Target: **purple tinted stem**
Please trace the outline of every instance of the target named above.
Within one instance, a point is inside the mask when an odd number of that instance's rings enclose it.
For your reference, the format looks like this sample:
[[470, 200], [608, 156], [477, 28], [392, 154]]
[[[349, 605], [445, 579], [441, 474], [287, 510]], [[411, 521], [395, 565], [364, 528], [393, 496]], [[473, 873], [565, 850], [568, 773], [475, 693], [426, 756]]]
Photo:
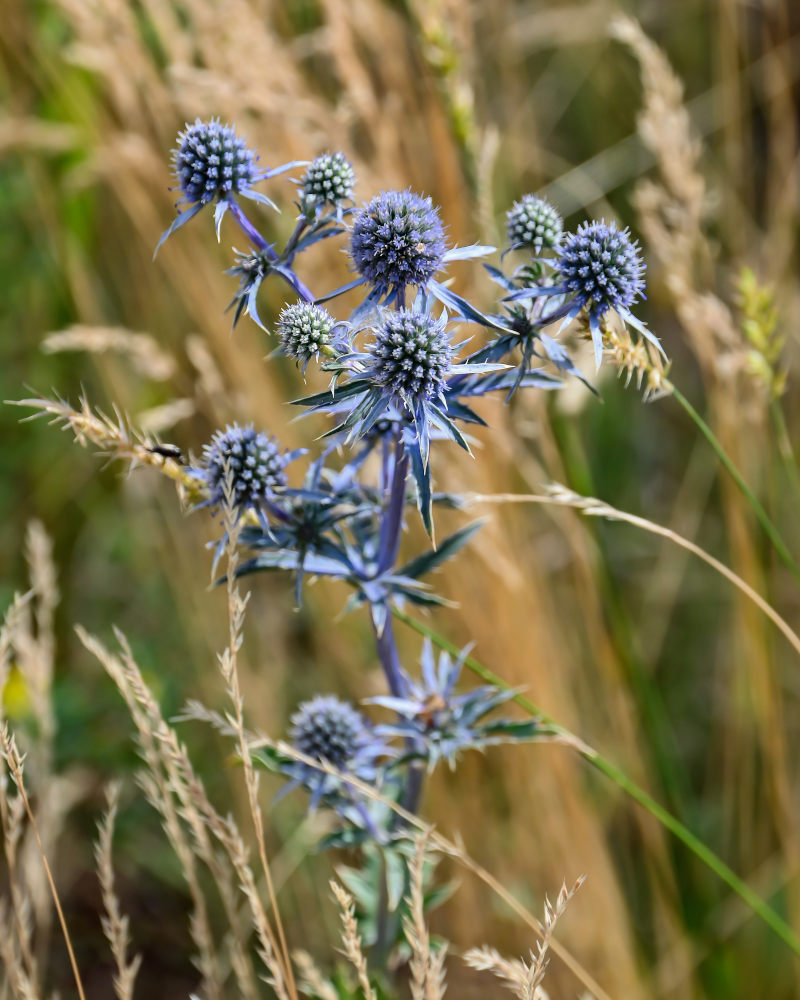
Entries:
[[229, 202], [231, 213], [245, 234], [255, 247], [260, 250], [265, 252], [271, 261], [278, 261], [278, 256], [248, 218], [237, 202], [232, 197]]
[[392, 614], [388, 613], [382, 632], [375, 631], [377, 652], [385, 675], [390, 692], [395, 697], [404, 697], [406, 693], [399, 656], [393, 630]]
[[409, 465], [409, 459], [399, 432], [395, 444], [394, 466], [388, 504], [385, 508], [381, 530], [379, 554], [379, 572], [384, 572], [390, 569], [396, 561], [399, 549], [403, 513], [406, 499], [406, 483]]
[[278, 265], [281, 259], [251, 222], [239, 204], [232, 197], [229, 202], [231, 213], [254, 247], [263, 252], [271, 263], [275, 264], [274, 271], [280, 275], [297, 293], [305, 301], [312, 302], [316, 299], [313, 294], [288, 265]]

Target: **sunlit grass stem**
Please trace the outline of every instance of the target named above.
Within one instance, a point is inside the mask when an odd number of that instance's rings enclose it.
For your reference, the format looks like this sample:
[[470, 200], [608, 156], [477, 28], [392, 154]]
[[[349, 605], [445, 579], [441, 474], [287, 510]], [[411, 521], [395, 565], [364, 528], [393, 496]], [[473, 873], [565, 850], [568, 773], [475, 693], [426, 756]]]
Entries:
[[664, 379], [665, 388], [687, 413], [711, 446], [719, 460], [736, 484], [750, 505], [776, 551], [797, 582], [800, 583], [800, 567], [792, 555], [773, 522], [712, 430], [689, 401], [671, 381]]

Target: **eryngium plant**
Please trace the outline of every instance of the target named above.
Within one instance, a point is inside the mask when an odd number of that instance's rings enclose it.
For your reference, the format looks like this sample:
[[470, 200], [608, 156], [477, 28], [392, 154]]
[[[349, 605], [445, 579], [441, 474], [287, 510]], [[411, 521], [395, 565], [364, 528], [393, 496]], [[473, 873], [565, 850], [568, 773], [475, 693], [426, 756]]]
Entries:
[[[360, 899], [365, 939], [386, 956], [402, 934], [401, 920], [387, 918], [386, 871], [395, 870], [408, 831], [393, 806], [414, 814], [420, 808], [426, 775], [444, 761], [452, 768], [464, 752], [551, 735], [544, 725], [496, 716], [511, 695], [496, 688], [459, 689], [463, 656], [435, 659], [430, 645], [423, 646], [420, 667], [402, 664], [393, 632], [393, 609], [401, 605], [435, 606], [443, 602], [427, 581], [428, 574], [461, 551], [480, 525], [472, 523], [434, 544], [434, 506], [462, 507], [462, 498], [444, 490], [436, 475], [436, 453], [450, 441], [469, 451], [469, 432], [486, 424], [477, 407], [481, 396], [500, 392], [507, 400], [522, 389], [557, 389], [570, 375], [583, 379], [560, 335], [573, 318], [592, 337], [599, 366], [611, 313], [659, 344], [631, 311], [644, 290], [644, 267], [636, 242], [612, 223], [588, 221], [566, 235], [557, 209], [534, 194], [523, 195], [507, 212], [508, 247], [523, 258], [514, 273], [484, 264], [503, 294], [497, 311], [484, 311], [437, 278], [449, 262], [489, 256], [496, 248], [484, 246], [452, 247], [433, 199], [407, 190], [381, 190], [358, 209], [351, 204], [356, 175], [342, 152], [258, 172], [258, 157], [231, 127], [198, 120], [178, 136], [174, 171], [182, 193], [178, 215], [158, 245], [210, 205], [218, 237], [226, 213], [237, 223], [250, 245], [237, 251], [229, 273], [239, 279], [231, 304], [234, 325], [245, 315], [278, 338], [275, 351], [306, 369], [313, 363], [330, 384], [292, 403], [304, 412], [318, 412], [330, 418], [326, 444], [311, 457], [304, 474], [295, 473], [302, 451], [287, 453], [269, 432], [234, 424], [216, 432], [197, 463], [179, 471], [194, 505], [224, 516], [217, 557], [227, 545], [234, 573], [290, 572], [298, 605], [308, 576], [329, 578], [350, 591], [346, 609], [367, 611], [387, 692], [369, 700], [375, 719], [334, 695], [310, 695], [292, 717], [285, 745], [258, 753], [260, 762], [287, 778], [286, 791], [302, 788], [310, 795], [310, 807], [330, 810], [335, 827], [324, 843], [363, 848], [364, 864]], [[254, 185], [301, 166], [305, 173], [295, 178], [297, 220], [284, 245], [269, 242], [242, 207], [242, 199], [275, 207]], [[342, 288], [312, 290], [298, 269], [303, 252], [323, 240], [328, 247], [343, 237], [356, 276]], [[258, 297], [264, 280], [278, 277], [292, 297], [268, 323], [259, 315]], [[431, 540], [420, 552], [405, 552], [404, 529], [417, 512]], [[362, 302], [343, 314], [335, 308], [343, 293], [363, 289]]]

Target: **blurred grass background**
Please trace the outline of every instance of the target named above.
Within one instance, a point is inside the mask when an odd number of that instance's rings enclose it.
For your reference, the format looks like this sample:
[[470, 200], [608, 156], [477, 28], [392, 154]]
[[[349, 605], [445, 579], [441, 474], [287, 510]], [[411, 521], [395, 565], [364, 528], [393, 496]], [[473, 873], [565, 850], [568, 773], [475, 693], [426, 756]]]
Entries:
[[[800, 12], [792, 0], [651, 3], [389, 0], [6, 0], [0, 39], [0, 266], [3, 276], [0, 395], [7, 400], [49, 390], [127, 412], [194, 453], [226, 419], [256, 420], [294, 446], [308, 443], [311, 423], [293, 424], [284, 401], [299, 393], [300, 378], [290, 363], [262, 361], [270, 346], [251, 323], [230, 334], [229, 229], [219, 247], [205, 216], [172, 239], [152, 264], [152, 248], [173, 214], [168, 153], [184, 120], [216, 114], [239, 125], [271, 165], [340, 147], [354, 158], [362, 200], [382, 187], [410, 185], [434, 196], [456, 242], [501, 240], [505, 208], [527, 190], [545, 191], [574, 226], [586, 215], [616, 216], [642, 234], [650, 274], [646, 316], [673, 360], [671, 378], [706, 416], [797, 552], [797, 498], [782, 460], [768, 391], [755, 373], [735, 299], [736, 280], [746, 265], [774, 292], [789, 379], [779, 406], [793, 440], [800, 420], [793, 380], [798, 314], [798, 97]], [[624, 526], [586, 521], [573, 511], [498, 507], [476, 542], [439, 584], [460, 607], [436, 614], [437, 627], [460, 644], [475, 639], [477, 656], [644, 784], [796, 925], [800, 912], [797, 661], [785, 642], [709, 570], [665, 543]], [[55, 690], [57, 770], [73, 782], [78, 803], [61, 838], [56, 868], [92, 996], [109, 995], [90, 846], [105, 781], [136, 768], [126, 712], [110, 682], [72, 636], [74, 622], [107, 637], [113, 622], [127, 633], [169, 716], [190, 696], [220, 703], [214, 657], [226, 635], [224, 596], [206, 589], [212, 528], [205, 515], [182, 516], [169, 483], [150, 471], [108, 467], [42, 422], [19, 424], [21, 410], [0, 409], [0, 599], [26, 584], [21, 541], [28, 519], [38, 516], [54, 539], [60, 589]], [[448, 835], [461, 830], [471, 853], [534, 909], [564, 878], [589, 877], [558, 933], [613, 998], [799, 996], [800, 971], [785, 947], [657, 824], [558, 746], [539, 746], [466, 757], [457, 773], [437, 773], [427, 795], [426, 811]], [[475, 461], [442, 447], [439, 480], [454, 489], [527, 493], [554, 479], [681, 531], [734, 568], [791, 622], [798, 622], [798, 592], [696, 429], [670, 398], [644, 406], [637, 392], [606, 376], [600, 402], [581, 389], [486, 405], [490, 423]], [[358, 615], [334, 623], [344, 595], [320, 583], [296, 613], [286, 578], [255, 579], [246, 647], [247, 705], [252, 725], [278, 735], [297, 701], [318, 689], [358, 697], [380, 685], [368, 628]], [[185, 927], [186, 900], [178, 869], [131, 780], [120, 832], [121, 891], [144, 962], [141, 993], [186, 995], [194, 982]], [[335, 916], [326, 896], [331, 857], [309, 856], [300, 800], [270, 813], [272, 845], [290, 937], [320, 957], [333, 954]], [[621, 8], [637, 17], [684, 83], [701, 184], [680, 154], [681, 127], [664, 112], [661, 136], [636, 128], [643, 97], [638, 61], [607, 29]], [[463, 875], [457, 895], [433, 917], [433, 928], [461, 949], [486, 941], [509, 955], [528, 951], [530, 934]], [[44, 336], [75, 324], [150, 333], [160, 365], [119, 352], [43, 352]], [[221, 743], [188, 725], [187, 737], [218, 800], [236, 805], [235, 770], [219, 768]], [[325, 290], [347, 276], [347, 258], [325, 247], [303, 264], [310, 287]], [[292, 224], [291, 188], [274, 182], [285, 213], [265, 218], [272, 236], [285, 236]], [[496, 988], [451, 962], [451, 991], [474, 995]], [[576, 980], [554, 959], [547, 983], [551, 996], [577, 996]], [[459, 264], [455, 281], [488, 303], [488, 288], [474, 268]], [[11, 681], [5, 696], [7, 714], [25, 724], [25, 693]], [[658, 115], [675, 97], [657, 74], [648, 84]], [[656, 211], [642, 179], [657, 178], [674, 196]], [[279, 309], [281, 288], [267, 284], [262, 317]], [[69, 990], [65, 964], [56, 956], [53, 984]], [[406, 657], [417, 657], [417, 638], [402, 635]]]

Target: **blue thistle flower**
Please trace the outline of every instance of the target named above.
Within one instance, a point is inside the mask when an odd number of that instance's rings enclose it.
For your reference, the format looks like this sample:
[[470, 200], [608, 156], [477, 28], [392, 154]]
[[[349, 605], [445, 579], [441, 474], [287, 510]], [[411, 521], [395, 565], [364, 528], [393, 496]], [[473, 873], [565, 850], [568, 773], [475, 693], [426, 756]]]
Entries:
[[256, 432], [252, 424], [242, 427], [235, 422], [214, 435], [210, 444], [205, 446], [203, 452], [204, 464], [200, 470], [209, 491], [209, 504], [218, 505], [224, 503], [226, 474], [232, 477], [233, 503], [238, 509], [259, 508], [275, 491], [287, 486], [285, 467], [300, 452], [282, 452], [275, 440], [264, 433]]
[[574, 293], [577, 301], [598, 319], [612, 309], [622, 314], [627, 312], [639, 296], [643, 297], [645, 265], [640, 256], [637, 242], [631, 240], [629, 229], [618, 230], [613, 222], [609, 225], [603, 221], [582, 223], [576, 233], [566, 236], [556, 267], [566, 291]]
[[444, 228], [437, 210], [429, 197], [423, 197], [408, 189], [401, 191], [392, 190], [381, 192], [359, 211], [353, 223], [350, 252], [358, 272], [382, 296], [393, 290], [402, 293], [406, 286], [424, 286], [442, 266], [446, 249]]
[[[431, 439], [448, 438], [469, 452], [467, 440], [455, 424], [458, 419], [481, 424], [481, 419], [456, 397], [461, 394], [476, 395], [477, 390], [466, 385], [463, 376], [500, 372], [508, 366], [503, 364], [473, 361], [457, 362], [453, 358], [460, 345], [453, 345], [447, 332], [447, 315], [443, 312], [438, 320], [428, 312], [425, 296], [419, 296], [413, 309], [384, 312], [382, 322], [374, 329], [375, 339], [364, 351], [345, 354], [325, 366], [334, 372], [333, 384], [346, 373], [350, 379], [325, 391], [293, 402], [313, 410], [323, 410], [344, 419], [325, 435], [349, 444], [365, 438], [367, 444], [358, 460], [362, 460], [385, 431], [401, 438], [404, 461], [408, 461], [416, 486], [417, 501], [427, 532], [432, 535], [431, 503], [432, 493], [429, 457]], [[457, 381], [460, 385], [457, 394], [450, 390]]]
[[507, 213], [507, 232], [510, 249], [530, 248], [537, 256], [542, 250], [556, 248], [560, 242], [563, 225], [561, 217], [554, 207], [546, 200], [533, 194], [525, 194]]
[[430, 315], [403, 310], [387, 315], [375, 332], [375, 340], [368, 349], [371, 359], [371, 376], [375, 383], [402, 399], [412, 413], [421, 402], [438, 397], [442, 398], [452, 366], [453, 348], [446, 329], [444, 316], [437, 321]]
[[355, 173], [351, 164], [342, 152], [323, 154], [315, 158], [309, 166], [301, 181], [301, 196], [306, 202], [327, 203], [337, 206], [343, 201], [352, 198], [355, 181]]
[[384, 313], [382, 321], [374, 330], [375, 339], [363, 352], [344, 355], [338, 362], [340, 370], [349, 372], [353, 378], [336, 391], [320, 394], [297, 402], [323, 409], [338, 405], [336, 399], [345, 400], [350, 408], [345, 420], [328, 434], [347, 432], [347, 443], [365, 437], [380, 420], [399, 415], [412, 421], [414, 433], [406, 438], [419, 468], [427, 468], [432, 428], [436, 428], [467, 450], [468, 444], [447, 412], [445, 396], [448, 378], [455, 375], [500, 370], [504, 365], [453, 363], [453, 357], [458, 345], [452, 345], [446, 329], [448, 316], [444, 312], [438, 319], [419, 308]]
[[562, 239], [555, 267], [560, 280], [552, 285], [537, 285], [512, 292], [504, 301], [516, 301], [545, 296], [561, 296], [564, 300], [556, 309], [539, 317], [540, 327], [562, 319], [564, 325], [585, 309], [589, 323], [598, 369], [602, 360], [603, 336], [601, 322], [609, 311], [615, 311], [625, 323], [629, 323], [663, 353], [660, 343], [653, 333], [631, 313], [630, 308], [638, 298], [644, 298], [644, 267], [637, 241], [632, 240], [628, 229], [619, 230], [614, 222], [607, 224], [602, 220], [582, 223], [575, 233], [569, 234]]
[[193, 125], [187, 125], [185, 131], [179, 133], [180, 146], [173, 152], [175, 174], [187, 204], [204, 203], [224, 197], [229, 193], [244, 194], [255, 179], [257, 156], [231, 126], [221, 124], [217, 118], [205, 123], [198, 118]]
[[198, 118], [178, 134], [178, 145], [173, 151], [173, 170], [182, 194], [177, 206], [186, 205], [159, 240], [154, 255], [169, 236], [192, 218], [208, 204], [215, 202], [215, 224], [218, 238], [223, 217], [230, 208], [236, 209], [235, 197], [240, 196], [266, 205], [277, 210], [277, 206], [266, 196], [254, 190], [253, 184], [291, 168], [295, 164], [291, 163], [263, 172], [257, 172], [258, 156], [230, 125], [222, 125], [217, 117], [205, 122]]
[[[291, 719], [289, 738], [293, 747], [308, 757], [330, 765], [346, 775], [350, 775], [372, 785], [379, 781], [381, 770], [381, 761], [393, 755], [393, 751], [377, 733], [372, 725], [351, 705], [332, 695], [319, 695], [301, 704]], [[302, 784], [312, 792], [310, 807], [313, 811], [322, 801], [343, 813], [359, 799], [359, 791], [338, 778], [301, 761], [285, 762], [284, 771], [293, 779], [285, 792]]]
[[320, 353], [335, 354], [334, 345], [334, 330], [337, 322], [324, 308], [307, 302], [299, 302], [283, 308], [277, 323], [277, 331], [284, 354], [295, 359], [305, 370], [312, 357], [318, 358]]
[[531, 738], [541, 730], [536, 721], [515, 722], [504, 718], [491, 723], [481, 721], [491, 711], [514, 697], [515, 692], [487, 686], [456, 695], [455, 690], [468, 652], [466, 648], [455, 660], [446, 652], [441, 652], [437, 665], [431, 641], [425, 638], [421, 656], [421, 680], [415, 681], [404, 670], [406, 697], [381, 696], [369, 699], [369, 703], [380, 705], [397, 713], [396, 721], [376, 726], [376, 733], [389, 737], [402, 737], [416, 747], [416, 752], [426, 759], [431, 771], [441, 759], [447, 760], [452, 769], [459, 753], [467, 749], [480, 749], [493, 744]]

